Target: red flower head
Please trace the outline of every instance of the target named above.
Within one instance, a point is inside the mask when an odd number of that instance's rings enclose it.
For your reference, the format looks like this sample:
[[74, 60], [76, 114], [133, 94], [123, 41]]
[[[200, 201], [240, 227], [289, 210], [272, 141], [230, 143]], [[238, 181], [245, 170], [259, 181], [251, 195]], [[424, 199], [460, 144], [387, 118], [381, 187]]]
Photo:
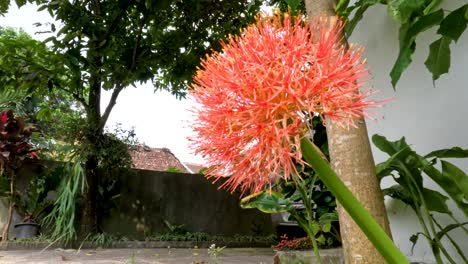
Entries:
[[252, 25], [243, 30], [238, 37], [230, 37], [228, 41], [222, 44], [222, 51], [213, 53], [202, 61], [202, 67], [195, 73], [193, 89], [190, 94], [198, 105], [194, 110], [197, 120], [192, 126], [196, 134], [192, 140], [196, 153], [203, 155], [211, 169], [207, 172], [210, 177], [231, 176], [224, 184], [233, 192], [238, 186], [245, 190], [259, 191], [269, 185], [280, 177], [287, 179], [296, 171], [295, 162], [301, 162], [300, 140], [307, 130], [304, 113], [314, 113], [328, 119], [332, 119], [345, 126], [354, 125], [354, 120], [363, 116], [362, 109], [379, 104], [374, 101], [363, 101], [369, 96], [370, 91], [359, 92], [364, 78], [369, 75], [364, 62], [361, 58], [361, 50], [353, 47], [346, 49], [341, 43], [342, 25], [337, 18], [330, 19], [323, 17], [309, 24], [301, 17], [293, 19], [287, 14], [277, 14], [270, 17], [258, 16], [256, 25]]

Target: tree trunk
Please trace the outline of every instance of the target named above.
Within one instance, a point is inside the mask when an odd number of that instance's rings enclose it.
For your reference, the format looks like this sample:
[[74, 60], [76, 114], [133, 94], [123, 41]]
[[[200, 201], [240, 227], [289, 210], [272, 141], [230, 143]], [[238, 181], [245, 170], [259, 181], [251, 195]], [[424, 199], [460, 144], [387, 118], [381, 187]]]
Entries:
[[91, 71], [89, 80], [90, 88], [88, 99], [88, 103], [85, 108], [87, 116], [87, 130], [84, 144], [86, 148], [85, 176], [87, 184], [87, 188], [85, 192], [83, 208], [81, 220], [81, 225], [79, 235], [83, 238], [92, 233], [99, 232], [100, 216], [100, 212], [97, 201], [99, 184], [99, 176], [96, 171], [99, 164], [99, 158], [100, 144], [103, 134], [103, 125], [101, 125], [101, 110], [100, 106], [101, 102], [101, 74], [100, 70], [102, 66], [102, 59], [96, 51], [97, 44], [92, 41], [88, 55], [88, 59], [95, 67], [95, 71]]
[[98, 188], [98, 176], [96, 172], [97, 167], [98, 163], [98, 159], [96, 155], [90, 154], [87, 158], [85, 165], [85, 175], [87, 184], [87, 188], [84, 195], [84, 200], [81, 220], [81, 224], [79, 232], [79, 236], [83, 239], [91, 233], [95, 233], [99, 231], [99, 211], [97, 202]]
[[[366, 125], [364, 119], [358, 121], [357, 128], [343, 128], [338, 126], [332, 122], [328, 121], [326, 126], [329, 147], [329, 151], [332, 167], [351, 191], [389, 235], [391, 235], [383, 197], [378, 180], [376, 176], [375, 165], [372, 154], [368, 137]], [[346, 263], [385, 263], [383, 258], [352, 219], [339, 204], [338, 211], [340, 228]], [[310, 18], [323, 14], [330, 16], [335, 15], [334, 9], [336, 2], [333, 0], [306, 0], [306, 5], [307, 13]]]

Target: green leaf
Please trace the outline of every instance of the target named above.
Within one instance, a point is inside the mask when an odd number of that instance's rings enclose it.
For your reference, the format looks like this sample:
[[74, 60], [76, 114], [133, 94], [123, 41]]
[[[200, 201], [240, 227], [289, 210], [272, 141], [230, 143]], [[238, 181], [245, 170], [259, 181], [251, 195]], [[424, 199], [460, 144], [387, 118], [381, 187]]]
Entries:
[[353, 8], [353, 9], [358, 6], [359, 6], [358, 10], [355, 13], [352, 19], [349, 20], [346, 24], [344, 30], [347, 36], [350, 36], [354, 30], [357, 24], [363, 17], [364, 12], [371, 6], [376, 4], [380, 2], [377, 0], [362, 0], [358, 2], [357, 2]]
[[50, 120], [52, 115], [52, 112], [50, 108], [49, 107], [45, 107], [41, 109], [40, 109], [37, 114], [36, 117], [37, 119], [42, 120]]
[[412, 61], [411, 57], [415, 50], [416, 46], [416, 42], [415, 42], [417, 35], [426, 30], [436, 25], [438, 25], [443, 18], [443, 9], [438, 10], [427, 15], [420, 17], [416, 22], [412, 23], [407, 23], [403, 24], [400, 28], [399, 35], [400, 47], [399, 54], [390, 74], [391, 78], [391, 82], [394, 89], [395, 89], [396, 85], [402, 74], [410, 64]]
[[433, 151], [426, 155], [425, 154], [425, 158], [437, 157], [438, 158], [467, 158], [468, 156], [468, 149], [463, 149], [459, 147], [455, 147], [448, 149], [444, 149]]
[[425, 4], [425, 0], [390, 0], [387, 2], [388, 8], [388, 12], [390, 16], [400, 23], [403, 24], [408, 22], [413, 12], [417, 11], [423, 8], [424, 4]]
[[427, 5], [423, 12], [424, 16], [425, 15], [431, 12], [437, 7], [439, 6], [442, 1], [443, 0], [433, 0], [428, 4], [430, 5]]
[[350, 1], [348, 0], [339, 0], [335, 8], [335, 12], [338, 14], [342, 15], [348, 7]]
[[309, 226], [311, 230], [313, 235], [315, 236], [320, 230], [320, 225], [316, 222], [312, 222], [314, 223], [309, 223]]
[[451, 215], [452, 214], [447, 205], [446, 202], [448, 198], [440, 193], [431, 189], [423, 188], [422, 190], [422, 194], [426, 204], [428, 210]]
[[[468, 203], [465, 201], [463, 193], [462, 184], [460, 184], [454, 180], [453, 174], [457, 174], [457, 170], [448, 165], [450, 163], [444, 162], [442, 163], [443, 174], [433, 166], [425, 159], [421, 158], [424, 165], [423, 169], [426, 174], [446, 192], [460, 209], [464, 212], [464, 213], [468, 218]], [[465, 178], [462, 182], [467, 180]]]
[[296, 16], [299, 10], [299, 8], [298, 8], [301, 2], [301, 0], [285, 0], [285, 1], [290, 8], [291, 12], [291, 14], [295, 16], [295, 14]]
[[451, 41], [452, 40], [446, 37], [442, 37], [437, 40], [430, 45], [430, 51], [427, 59], [425, 62], [426, 67], [432, 74], [433, 81], [437, 80], [441, 75], [448, 72], [450, 65], [450, 48], [449, 46]]
[[463, 226], [468, 224], [468, 222], [463, 222], [465, 223], [461, 223], [451, 224], [442, 229], [441, 231], [437, 232], [436, 236], [434, 237], [433, 241], [437, 241], [438, 240], [440, 241], [442, 237], [452, 230], [456, 228], [463, 227]]
[[326, 233], [330, 232], [332, 224], [331, 226], [331, 222], [327, 222], [323, 224], [322, 225], [322, 231]]
[[392, 156], [398, 152], [404, 149], [409, 147], [405, 140], [403, 136], [400, 140], [392, 142], [387, 140], [386, 137], [376, 134], [372, 136], [372, 141], [375, 145], [378, 148], [382, 151], [386, 153], [390, 156]]
[[468, 4], [466, 4], [461, 7], [449, 13], [441, 23], [437, 33], [449, 38], [456, 42], [467, 27], [468, 19], [466, 15], [468, 11]]
[[272, 213], [287, 212], [293, 209], [289, 200], [285, 199], [283, 194], [277, 192], [271, 191], [261, 191], [248, 196], [241, 199], [240, 204], [241, 208], [256, 208], [261, 211], [265, 213]]
[[416, 205], [409, 192], [407, 189], [400, 185], [394, 185], [390, 187], [382, 190], [384, 196], [385, 195], [390, 196], [391, 198], [399, 200], [408, 205], [414, 210], [417, 210], [418, 206], [420, 205]]
[[339, 220], [337, 212], [336, 211], [332, 213], [325, 213], [319, 217], [319, 223], [324, 224], [328, 222], [335, 222]]
[[[395, 89], [397, 83], [405, 69], [409, 66], [412, 61], [411, 56], [414, 52], [416, 47], [416, 43], [413, 41], [409, 44], [410, 45], [400, 44], [400, 48], [398, 56], [390, 73], [391, 81], [393, 88]], [[400, 27], [400, 42], [405, 42], [401, 40], [401, 30], [403, 27], [403, 25], [401, 29]]]
[[449, 162], [445, 161], [441, 161], [442, 165], [442, 175], [449, 178], [453, 180], [453, 182], [459, 187], [458, 189], [462, 192], [460, 192], [454, 195], [460, 195], [464, 196], [464, 200], [468, 202], [468, 175], [463, 171], [456, 166]]

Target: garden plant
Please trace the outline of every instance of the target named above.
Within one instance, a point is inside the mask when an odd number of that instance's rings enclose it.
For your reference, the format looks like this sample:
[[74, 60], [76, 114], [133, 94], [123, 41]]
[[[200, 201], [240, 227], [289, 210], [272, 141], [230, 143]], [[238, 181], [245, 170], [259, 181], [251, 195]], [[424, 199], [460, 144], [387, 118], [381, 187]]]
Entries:
[[[195, 75], [191, 93], [198, 106], [194, 109], [197, 119], [193, 126], [196, 136], [192, 139], [196, 152], [204, 156], [211, 167], [207, 172], [208, 177], [229, 177], [223, 186], [234, 192], [238, 187], [241, 192], [256, 192], [271, 188], [272, 184], [282, 178], [298, 184], [302, 179], [295, 164], [312, 167], [324, 183], [389, 263], [407, 263], [406, 259], [381, 227], [354, 196], [329, 166], [318, 149], [305, 135], [310, 128], [309, 119], [316, 114], [326, 120], [333, 120], [343, 127], [355, 126], [355, 119], [368, 115], [364, 109], [381, 105], [382, 102], [368, 100], [368, 96], [372, 94], [370, 90], [358, 92], [368, 75], [366, 65], [361, 59], [361, 50], [356, 48], [348, 49], [341, 44], [341, 31], [343, 26], [337, 18], [319, 17], [310, 24], [304, 21], [301, 16], [294, 17], [277, 13], [272, 16], [258, 16], [256, 24], [245, 28], [239, 36], [234, 36], [224, 43], [222, 52], [214, 53], [203, 60], [200, 69]], [[314, 233], [307, 230], [312, 241], [316, 254], [319, 259]]]

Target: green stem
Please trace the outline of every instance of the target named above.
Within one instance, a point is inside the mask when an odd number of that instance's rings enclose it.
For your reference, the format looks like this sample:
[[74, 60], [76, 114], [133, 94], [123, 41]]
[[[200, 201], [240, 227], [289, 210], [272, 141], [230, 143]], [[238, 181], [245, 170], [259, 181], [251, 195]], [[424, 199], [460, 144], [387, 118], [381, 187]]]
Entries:
[[[414, 201], [414, 210], [417, 216], [426, 238], [435, 258], [437, 263], [442, 263], [442, 259], [439, 251], [434, 249], [438, 248], [433, 245], [438, 241], [432, 239], [432, 237], [436, 235], [436, 231], [431, 221], [429, 212], [428, 212], [424, 197], [417, 183], [412, 174], [405, 166], [406, 165], [399, 161], [400, 165], [399, 166], [403, 168], [404, 174], [408, 176], [403, 178], [406, 182], [409, 192], [411, 196], [411, 200]], [[429, 227], [431, 228], [432, 236], [430, 232], [425, 219], [421, 211], [421, 210], [425, 213], [427, 221], [429, 221]]]
[[[447, 231], [446, 235], [449, 240], [455, 248], [460, 256], [462, 257], [465, 263], [468, 263], [468, 260], [459, 246], [456, 242]], [[431, 217], [432, 219], [441, 231], [443, 228], [436, 220], [432, 215]], [[461, 228], [465, 227], [459, 223], [458, 220], [451, 215], [452, 219], [454, 219], [458, 225], [459, 224]]]
[[[296, 187], [299, 191], [301, 195], [302, 200], [305, 207], [306, 213], [307, 226], [305, 230], [306, 230], [312, 243], [315, 256], [316, 256], [316, 263], [321, 264], [321, 259], [316, 239], [315, 238], [315, 234], [312, 227], [313, 222], [312, 211], [312, 206], [310, 200], [311, 200], [304, 189], [304, 185], [295, 178], [298, 176], [293, 176], [293, 179], [295, 183]], [[311, 185], [312, 186], [313, 186], [315, 182], [315, 177], [314, 180]], [[300, 179], [299, 179], [299, 181], [304, 181]]]
[[332, 193], [347, 212], [388, 263], [396, 263], [401, 264], [409, 262], [402, 252], [395, 245], [383, 229], [351, 192], [315, 149], [310, 140], [305, 137], [301, 139], [301, 147], [302, 153], [305, 159], [318, 175], [323, 182]]

